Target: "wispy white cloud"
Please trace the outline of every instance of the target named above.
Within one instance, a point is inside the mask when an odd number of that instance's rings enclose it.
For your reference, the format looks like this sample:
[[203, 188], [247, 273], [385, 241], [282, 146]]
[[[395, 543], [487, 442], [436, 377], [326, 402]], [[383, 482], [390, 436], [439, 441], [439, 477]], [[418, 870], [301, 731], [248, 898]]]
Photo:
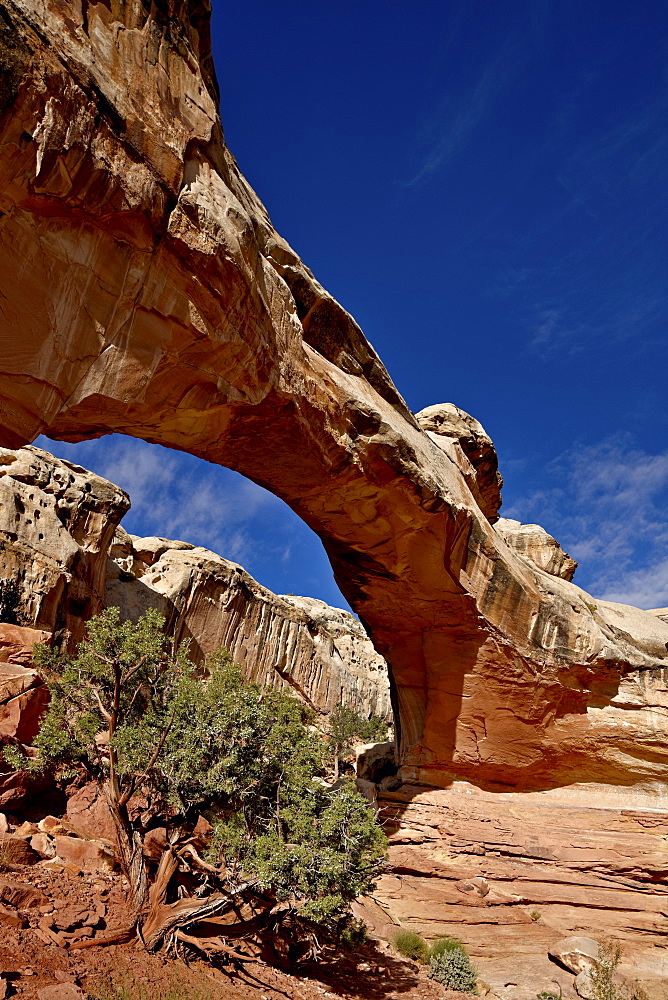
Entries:
[[[422, 126], [422, 141], [415, 144], [425, 149], [420, 158], [420, 165], [405, 185], [413, 186], [446, 165], [450, 159], [464, 147], [480, 124], [493, 110], [496, 102], [519, 72], [532, 51], [531, 41], [535, 40], [536, 32], [544, 29], [535, 18], [521, 30], [511, 31], [492, 56], [479, 67], [468, 88], [462, 91], [445, 90], [427, 115]], [[449, 40], [449, 46], [456, 44], [455, 31]]]
[[[495, 293], [514, 300], [527, 332], [528, 349], [549, 358], [558, 353], [576, 353], [595, 347], [642, 337], [655, 337], [668, 308], [662, 237], [668, 196], [664, 180], [668, 166], [668, 140], [664, 125], [668, 101], [668, 86], [659, 87], [653, 100], [628, 106], [616, 121], [604, 120], [598, 129], [589, 127], [577, 141], [579, 122], [589, 106], [588, 86], [597, 86], [596, 75], [576, 83], [574, 93], [565, 97], [546, 129], [540, 154], [543, 163], [554, 161], [554, 180], [563, 194], [553, 199], [553, 210], [539, 214], [520, 245], [507, 247], [507, 258], [495, 284]], [[578, 237], [565, 246], [560, 234], [576, 231]], [[555, 245], [550, 254], [542, 250], [548, 240]]]
[[[283, 503], [267, 491], [236, 473], [136, 439], [125, 438], [68, 445], [41, 438], [36, 445], [83, 465], [89, 463], [95, 472], [122, 488], [130, 495], [132, 507], [123, 524], [133, 534], [154, 534], [204, 546], [234, 561], [251, 562], [256, 555], [259, 546], [267, 546], [266, 538], [259, 539], [258, 520], [265, 517], [284, 522], [283, 529], [288, 531], [293, 516]], [[280, 558], [283, 549], [279, 546], [274, 557]]]
[[504, 516], [543, 524], [579, 562], [577, 582], [600, 598], [647, 608], [661, 606], [668, 601], [668, 521], [665, 514], [668, 497], [668, 452], [650, 454], [634, 446], [629, 437], [621, 435], [594, 445], [572, 447], [540, 472], [543, 487], [513, 501], [503, 512]]

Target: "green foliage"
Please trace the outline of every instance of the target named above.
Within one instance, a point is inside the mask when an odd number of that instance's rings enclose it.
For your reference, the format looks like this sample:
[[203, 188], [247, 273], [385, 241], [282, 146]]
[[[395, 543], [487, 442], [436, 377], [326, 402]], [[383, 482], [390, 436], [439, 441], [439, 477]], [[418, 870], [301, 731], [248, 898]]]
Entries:
[[366, 925], [362, 919], [358, 920], [349, 915], [340, 922], [338, 929], [340, 942], [346, 949], [353, 950], [364, 944], [368, 941], [368, 934]]
[[42, 646], [34, 657], [49, 679], [51, 703], [35, 745], [37, 757], [26, 766], [83, 767], [110, 786], [121, 807], [143, 788], [162, 795], [184, 815], [192, 805], [207, 809], [215, 830], [208, 858], [225, 861], [227, 878], [240, 883], [249, 880], [274, 892], [279, 900], [295, 903], [303, 914], [317, 921], [334, 922], [358, 895], [371, 891], [384, 860], [386, 841], [369, 804], [350, 782], [333, 792], [316, 779], [328, 750], [310, 724], [313, 714], [289, 694], [243, 682], [240, 670], [222, 650], [207, 660], [202, 677], [188, 659], [186, 646], [175, 650], [163, 633], [164, 619], [151, 609], [135, 624], [121, 620], [119, 610], [111, 607], [89, 622], [88, 635], [74, 657], [64, 657]]
[[435, 940], [429, 948], [429, 957], [430, 959], [452, 950], [459, 949], [465, 951], [464, 946], [460, 939], [453, 937], [443, 937]]
[[329, 719], [329, 746], [335, 762], [335, 768], [338, 774], [338, 760], [351, 752], [355, 742], [369, 743], [387, 741], [390, 727], [386, 721], [374, 715], [367, 719], [351, 707], [340, 704], [332, 712]]
[[622, 957], [622, 951], [620, 945], [610, 941], [599, 944], [597, 959], [589, 973], [589, 992], [590, 1000], [640, 1000], [646, 996], [642, 990], [635, 990], [619, 985], [615, 982], [616, 973]]
[[435, 979], [448, 989], [468, 993], [477, 994], [477, 978], [476, 973], [465, 950], [460, 943], [455, 943], [454, 946], [450, 946], [431, 956], [430, 963], [429, 977]]
[[429, 960], [429, 948], [425, 940], [417, 932], [406, 930], [400, 930], [394, 936], [393, 942], [396, 949], [405, 957], [425, 965]]
[[541, 915], [540, 911], [535, 910], [531, 910], [529, 915], [532, 921], [537, 922], [541, 920]]
[[558, 995], [554, 993], [547, 991], [542, 991], [536, 994], [537, 1000], [562, 1000], [562, 994], [560, 989], [560, 993]]
[[32, 625], [32, 619], [27, 612], [18, 580], [12, 579], [8, 580], [0, 580], [0, 622], [22, 626], [28, 626]]

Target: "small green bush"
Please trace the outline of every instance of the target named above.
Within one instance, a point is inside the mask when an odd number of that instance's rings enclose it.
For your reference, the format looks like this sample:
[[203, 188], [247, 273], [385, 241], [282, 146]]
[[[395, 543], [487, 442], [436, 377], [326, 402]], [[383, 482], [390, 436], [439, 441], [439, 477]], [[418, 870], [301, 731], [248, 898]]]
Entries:
[[429, 960], [429, 947], [423, 938], [414, 931], [400, 930], [394, 935], [394, 943], [396, 950], [405, 957], [422, 964], [427, 964]]
[[362, 919], [358, 920], [351, 916], [340, 922], [339, 928], [340, 940], [343, 946], [349, 950], [353, 950], [368, 941], [368, 934], [366, 925]]
[[447, 952], [458, 949], [465, 952], [464, 945], [460, 939], [453, 937], [443, 937], [435, 940], [432, 944], [429, 950], [429, 954], [430, 960], [435, 957]]
[[473, 994], [477, 994], [477, 975], [466, 952], [461, 946], [457, 946], [445, 949], [431, 957], [429, 977], [436, 980], [449, 989]]

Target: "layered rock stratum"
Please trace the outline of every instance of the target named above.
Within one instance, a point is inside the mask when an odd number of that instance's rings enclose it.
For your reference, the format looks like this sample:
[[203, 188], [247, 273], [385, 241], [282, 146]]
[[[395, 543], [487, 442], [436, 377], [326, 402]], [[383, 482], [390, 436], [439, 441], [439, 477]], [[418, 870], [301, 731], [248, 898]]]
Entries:
[[62, 5], [56, 0], [2, 0], [0, 26], [0, 284], [3, 335], [0, 358], [0, 433], [6, 447], [22, 446], [42, 432], [70, 442], [117, 431], [180, 449], [237, 470], [284, 499], [323, 540], [340, 587], [390, 666], [402, 766], [419, 781], [448, 786], [455, 776], [483, 787], [541, 790], [580, 783], [619, 787], [652, 803], [666, 803], [666, 666], [668, 625], [657, 616], [597, 600], [518, 554], [495, 528], [497, 478], [482, 452], [415, 420], [360, 328], [281, 238], [224, 144], [209, 39], [207, 0], [146, 4], [120, 2]]

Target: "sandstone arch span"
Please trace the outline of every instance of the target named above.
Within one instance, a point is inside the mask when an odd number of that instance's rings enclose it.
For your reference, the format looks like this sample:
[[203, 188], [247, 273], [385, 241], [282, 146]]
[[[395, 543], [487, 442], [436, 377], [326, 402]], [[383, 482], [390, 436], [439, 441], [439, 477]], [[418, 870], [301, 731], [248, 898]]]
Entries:
[[177, 448], [235, 469], [281, 496], [322, 538], [341, 587], [391, 666], [404, 772], [443, 785], [457, 775], [493, 788], [541, 788], [581, 781], [636, 785], [662, 793], [667, 753], [664, 673], [668, 625], [646, 613], [601, 604], [512, 551], [482, 511], [455, 444], [423, 431], [354, 320], [333, 300], [279, 235], [224, 144], [209, 45], [207, 0], [88, 0], [64, 5], [57, 0], [1, 0], [0, 5], [0, 294], [0, 379], [2, 444], [15, 447], [42, 433], [72, 441], [116, 431]]

